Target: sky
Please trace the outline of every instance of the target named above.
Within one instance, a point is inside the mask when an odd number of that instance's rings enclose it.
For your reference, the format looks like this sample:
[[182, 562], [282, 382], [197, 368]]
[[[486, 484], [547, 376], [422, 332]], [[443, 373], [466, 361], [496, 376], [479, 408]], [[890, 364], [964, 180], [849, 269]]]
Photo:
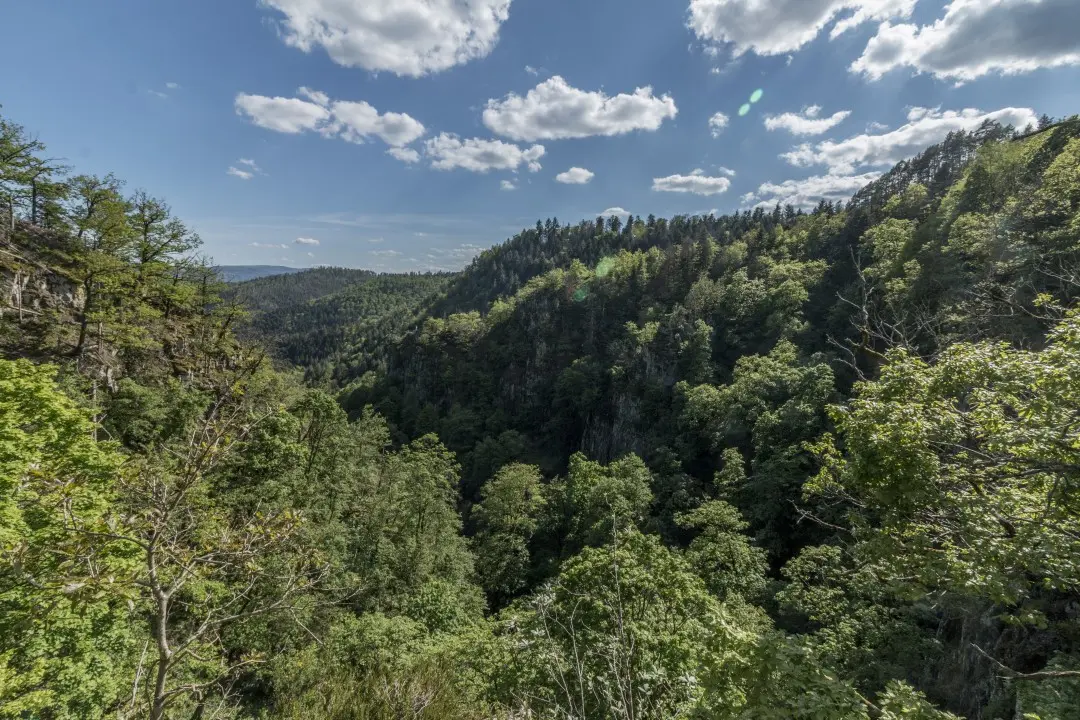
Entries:
[[1044, 113], [1058, 118], [1080, 112], [1080, 2], [1073, 0], [242, 0], [41, 0], [5, 3], [0, 60], [0, 114], [25, 126], [77, 172], [109, 173], [164, 200], [202, 237], [206, 254], [221, 264], [337, 265], [391, 271], [458, 270], [481, 251], [550, 216], [569, 224], [607, 214], [719, 214], [778, 202], [812, 208], [821, 199], [846, 199], [897, 161], [941, 140], [951, 130], [976, 127], [987, 117], [1022, 127]]

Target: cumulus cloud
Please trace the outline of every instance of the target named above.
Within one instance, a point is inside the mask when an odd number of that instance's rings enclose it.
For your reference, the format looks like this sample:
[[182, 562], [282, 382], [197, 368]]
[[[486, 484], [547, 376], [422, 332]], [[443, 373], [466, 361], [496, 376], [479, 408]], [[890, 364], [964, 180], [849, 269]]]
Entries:
[[842, 15], [841, 19], [833, 25], [832, 38], [866, 21], [909, 17], [918, 0], [690, 0], [689, 26], [699, 39], [707, 42], [731, 44], [736, 57], [750, 51], [763, 55], [785, 54], [797, 50], [817, 37], [825, 28]]
[[424, 135], [425, 131], [423, 124], [406, 114], [389, 112], [381, 114], [372, 106], [366, 102], [336, 101], [330, 105], [335, 123], [327, 130], [350, 142], [363, 143], [370, 136], [377, 136], [390, 146], [397, 147], [405, 146]]
[[944, 16], [929, 26], [883, 23], [862, 54], [851, 66], [852, 71], [876, 80], [894, 68], [908, 67], [918, 72], [961, 81], [971, 80], [990, 73], [1017, 74], [1045, 68], [1080, 64], [1080, 4], [1075, 0], [953, 0], [945, 8]]
[[773, 207], [778, 203], [804, 209], [811, 209], [824, 199], [831, 202], [847, 200], [858, 191], [881, 176], [881, 172], [870, 172], [862, 174], [848, 176], [842, 175], [833, 175], [817, 176], [796, 180], [788, 180], [779, 184], [765, 183], [760, 186], [757, 191], [745, 194], [740, 198], [743, 204], [756, 203], [756, 206]]
[[415, 77], [441, 71], [488, 55], [497, 43], [500, 26], [508, 19], [510, 0], [262, 0], [263, 5], [279, 12], [281, 36], [287, 44], [308, 53], [319, 46], [339, 65]]
[[273, 131], [293, 134], [315, 130], [329, 122], [331, 116], [329, 110], [321, 105], [296, 98], [270, 97], [239, 93], [235, 100], [236, 113], [245, 116], [255, 125]]
[[567, 184], [586, 184], [590, 182], [596, 174], [586, 169], [578, 167], [573, 167], [566, 171], [556, 175], [555, 180], [560, 183]]
[[437, 137], [427, 140], [425, 144], [425, 153], [430, 160], [433, 168], [441, 170], [451, 170], [457, 168], [484, 173], [493, 170], [515, 170], [524, 163], [530, 172], [538, 172], [541, 168], [540, 159], [545, 153], [545, 148], [541, 145], [536, 145], [523, 149], [517, 145], [496, 140], [487, 140], [476, 138], [462, 139], [452, 134], [442, 133]]
[[1037, 116], [1033, 110], [1026, 108], [1006, 108], [991, 112], [972, 109], [949, 111], [916, 107], [909, 110], [906, 124], [892, 131], [878, 134], [865, 133], [837, 142], [827, 141], [799, 146], [780, 156], [791, 164], [800, 167], [823, 165], [828, 167], [830, 174], [852, 175], [858, 167], [889, 166], [914, 155], [945, 138], [950, 132], [976, 129], [987, 120], [1022, 128], [1037, 122]]
[[236, 112], [258, 126], [274, 131], [293, 134], [311, 131], [317, 132], [328, 138], [337, 138], [355, 143], [362, 143], [374, 136], [393, 147], [403, 147], [423, 136], [425, 132], [424, 125], [407, 114], [390, 112], [380, 114], [374, 107], [363, 101], [333, 101], [324, 93], [301, 87], [297, 93], [307, 99], [263, 96], [240, 93], [235, 100]]
[[495, 133], [519, 141], [529, 141], [618, 135], [638, 130], [656, 131], [666, 119], [674, 118], [678, 111], [670, 95], [654, 96], [651, 86], [638, 88], [631, 94], [621, 94], [610, 97], [601, 91], [589, 92], [573, 88], [561, 76], [555, 76], [534, 87], [524, 97], [511, 93], [501, 100], [489, 100], [483, 114], [484, 124]]
[[652, 187], [653, 191], [662, 192], [690, 193], [707, 196], [725, 193], [730, 187], [731, 182], [728, 177], [708, 177], [702, 169], [696, 169], [689, 175], [673, 175], [662, 178], [654, 178]]
[[254, 174], [253, 172], [240, 169], [234, 166], [230, 166], [226, 172], [228, 175], [233, 176], [245, 181], [253, 178]]
[[179, 89], [180, 85], [178, 83], [174, 82], [166, 82], [165, 85], [167, 89], [174, 90]]
[[620, 207], [611, 207], [598, 214], [598, 216], [603, 217], [618, 216], [624, 218], [628, 217], [630, 214], [629, 212]]
[[320, 241], [318, 239], [306, 237], [298, 237], [294, 242], [299, 245], [312, 246], [316, 246], [320, 245]]
[[769, 130], [785, 130], [796, 135], [821, 135], [842, 122], [850, 115], [851, 111], [839, 111], [830, 116], [820, 117], [821, 107], [814, 105], [806, 108], [800, 113], [785, 113], [775, 116], [765, 116], [765, 127]]
[[420, 158], [419, 152], [411, 148], [393, 147], [387, 150], [387, 154], [405, 163], [410, 164], [419, 162]]
[[720, 135], [728, 125], [730, 120], [729, 116], [720, 111], [710, 117], [708, 123], [713, 137], [719, 137]]
[[511, 191], [516, 190], [516, 186], [513, 181], [507, 180], [502, 180], [500, 184], [500, 189], [504, 191]]

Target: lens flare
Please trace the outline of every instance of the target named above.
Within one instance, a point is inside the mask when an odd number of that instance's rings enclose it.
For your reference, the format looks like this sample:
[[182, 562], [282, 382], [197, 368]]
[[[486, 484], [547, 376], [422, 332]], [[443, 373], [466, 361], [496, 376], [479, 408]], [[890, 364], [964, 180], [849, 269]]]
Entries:
[[756, 89], [752, 94], [750, 98], [750, 103], [757, 103], [762, 98], [763, 94], [763, 89]]
[[596, 265], [595, 274], [598, 277], [604, 277], [610, 273], [614, 267], [616, 263], [615, 259], [612, 257], [605, 257]]
[[751, 108], [750, 104], [744, 104], [740, 107], [738, 112], [739, 116], [743, 116], [747, 115]]

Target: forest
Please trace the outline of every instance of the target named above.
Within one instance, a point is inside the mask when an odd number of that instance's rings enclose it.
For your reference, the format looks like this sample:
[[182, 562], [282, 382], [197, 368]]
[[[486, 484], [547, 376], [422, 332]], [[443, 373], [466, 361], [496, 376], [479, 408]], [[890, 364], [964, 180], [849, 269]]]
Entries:
[[565, 226], [552, 217], [481, 254], [461, 273], [394, 275], [331, 267], [228, 284], [200, 250], [200, 237], [161, 199], [110, 176], [83, 175], [52, 160], [32, 132], [0, 116], [0, 719], [505, 720], [1073, 720], [1080, 709], [1080, 117], [958, 133], [897, 166], [845, 203], [822, 202], [810, 212], [778, 205], [717, 216], [599, 218]]

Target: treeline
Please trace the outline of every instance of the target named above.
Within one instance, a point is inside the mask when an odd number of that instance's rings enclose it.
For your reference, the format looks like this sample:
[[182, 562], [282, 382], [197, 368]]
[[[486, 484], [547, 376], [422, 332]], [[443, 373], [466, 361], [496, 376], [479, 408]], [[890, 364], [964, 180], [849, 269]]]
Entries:
[[[938, 190], [911, 177], [866, 203], [725, 217], [541, 227], [482, 257], [459, 278], [368, 278], [319, 298], [295, 298], [275, 308], [284, 337], [318, 345], [315, 374], [346, 384], [337, 399], [271, 367], [259, 348], [235, 337], [245, 313], [222, 297], [212, 268], [193, 259], [198, 239], [145, 193], [124, 194], [118, 181], [45, 170], [44, 149], [11, 122], [0, 125], [0, 183], [13, 208], [1, 236], [0, 277], [7, 288], [0, 331], [0, 718], [577, 719], [762, 718], [849, 719], [1072, 718], [1080, 702], [1078, 495], [1080, 379], [1080, 120], [1019, 140], [995, 128], [966, 161], [941, 158], [957, 177]], [[489, 297], [480, 275], [505, 271], [508, 290]], [[349, 324], [356, 317], [394, 324], [382, 334]], [[317, 316], [337, 335], [313, 336]], [[88, 205], [86, 187], [105, 189]]]

